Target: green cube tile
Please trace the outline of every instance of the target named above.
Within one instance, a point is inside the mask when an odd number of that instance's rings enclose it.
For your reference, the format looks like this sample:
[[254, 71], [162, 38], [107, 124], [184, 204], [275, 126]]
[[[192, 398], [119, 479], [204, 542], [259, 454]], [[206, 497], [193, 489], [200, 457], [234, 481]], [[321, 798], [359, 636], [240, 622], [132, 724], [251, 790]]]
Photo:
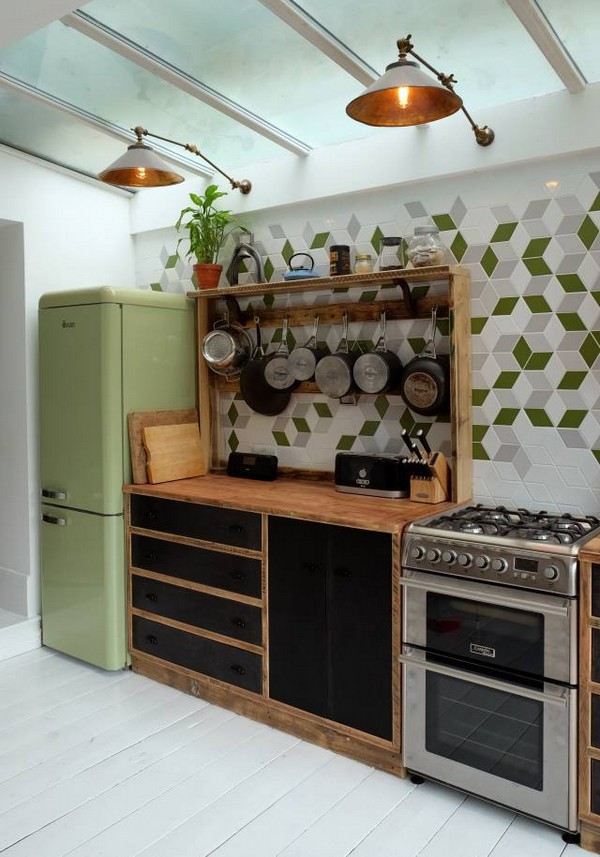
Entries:
[[567, 331], [577, 331], [586, 330], [586, 327], [584, 323], [577, 313], [557, 313], [557, 317], [563, 326]]
[[176, 264], [178, 259], [178, 255], [176, 254], [174, 255], [169, 256], [165, 265], [165, 269], [170, 269], [174, 268]]
[[228, 411], [228, 417], [232, 425], [234, 425], [238, 418], [239, 414], [236, 407], [233, 401]]
[[512, 425], [514, 422], [519, 412], [519, 408], [502, 408], [498, 413], [494, 421], [494, 425]]
[[481, 333], [487, 323], [488, 319], [487, 317], [480, 317], [476, 318], [471, 318], [471, 331], [472, 335], [477, 335]]
[[491, 238], [491, 242], [505, 242], [510, 240], [517, 226], [516, 222], [511, 223], [507, 223], [499, 224]]
[[566, 371], [558, 385], [558, 389], [573, 390], [579, 388], [587, 375], [587, 371]]
[[291, 445], [285, 433], [281, 431], [273, 431], [272, 434], [275, 441], [278, 446], [284, 447], [288, 447]]
[[153, 291], [162, 291], [162, 287], [160, 283], [150, 283], [150, 289]]
[[537, 352], [532, 354], [527, 362], [525, 367], [527, 371], [539, 371], [544, 370], [552, 355], [552, 352]]
[[600, 449], [594, 449], [592, 450], [591, 450], [598, 463], [600, 463]]
[[381, 423], [377, 421], [372, 420], [370, 421], [365, 421], [359, 432], [359, 436], [366, 436], [371, 437], [375, 435]]
[[235, 452], [239, 446], [239, 439], [234, 431], [232, 431], [228, 439], [228, 445], [231, 450]]
[[598, 235], [599, 229], [591, 218], [587, 215], [586, 215], [577, 233], [578, 236], [586, 248], [586, 249], [590, 250]]
[[596, 197], [589, 210], [592, 211], [596, 211], [600, 210], [600, 193], [598, 193]]
[[551, 308], [546, 299], [541, 295], [530, 295], [524, 296], [524, 300], [527, 306], [532, 313], [546, 313], [551, 312]]
[[354, 443], [356, 439], [356, 436], [342, 435], [339, 440], [336, 446], [336, 449], [342, 451], [347, 451], [351, 450]]
[[423, 338], [410, 338], [410, 336], [407, 340], [408, 343], [413, 350], [415, 354], [420, 354], [425, 347], [427, 341]]
[[361, 293], [359, 298], [359, 302], [363, 302], [370, 303], [374, 301], [377, 295], [377, 290], [373, 291], [368, 291]]
[[548, 246], [551, 239], [550, 237], [542, 237], [533, 239], [529, 242], [523, 253], [522, 259], [530, 258], [541, 257]]
[[406, 408], [399, 422], [402, 429], [406, 429], [406, 430], [411, 436], [414, 432], [416, 424], [415, 419], [410, 410]]
[[531, 276], [540, 276], [547, 275], [552, 273], [549, 267], [543, 258], [537, 257], [533, 258], [522, 259]]
[[585, 339], [580, 348], [579, 352], [586, 363], [590, 367], [592, 367], [600, 353], [600, 345], [593, 334], [589, 334]]
[[481, 443], [473, 443], [472, 448], [473, 460], [489, 460], [489, 456]]
[[330, 235], [330, 232], [322, 232], [315, 235], [310, 246], [310, 249], [320, 249], [324, 247]]
[[444, 231], [453, 230], [457, 228], [450, 214], [440, 214], [436, 215], [433, 215], [432, 219], [440, 231]]
[[501, 372], [493, 385], [494, 388], [505, 389], [511, 389], [516, 382], [520, 374], [518, 371], [505, 371]]
[[275, 300], [275, 296], [272, 294], [268, 294], [263, 296], [262, 301], [265, 307], [269, 308], [273, 306], [274, 306]]
[[566, 410], [557, 426], [560, 428], [578, 428], [588, 412], [585, 410], [578, 410], [575, 409], [571, 410]]
[[577, 274], [558, 274], [557, 278], [565, 292], [582, 292], [586, 291], [585, 285]]
[[490, 428], [486, 425], [472, 425], [472, 437], [474, 442], [481, 442]]
[[291, 257], [294, 253], [294, 249], [288, 239], [283, 246], [281, 253], [285, 261], [288, 265]]
[[267, 258], [264, 264], [264, 271], [267, 282], [271, 282], [270, 281], [273, 275], [275, 269], [272, 262], [270, 258]]
[[475, 407], [483, 405], [488, 396], [491, 391], [484, 389], [472, 389], [472, 403]]
[[533, 352], [526, 340], [522, 337], [520, 337], [512, 352], [514, 357], [521, 368], [525, 367]]
[[389, 408], [389, 401], [385, 395], [379, 395], [375, 400], [374, 404], [375, 408], [381, 419], [383, 419]]
[[501, 315], [510, 315], [518, 303], [519, 297], [505, 297], [500, 299], [493, 310], [492, 315], [496, 316]]
[[381, 240], [384, 236], [382, 230], [378, 227], [376, 227], [371, 238], [371, 245], [378, 256], [381, 248]]
[[457, 262], [460, 263], [468, 247], [467, 243], [464, 238], [460, 232], [458, 232], [451, 244], [450, 249], [454, 256]]
[[330, 408], [328, 404], [324, 402], [314, 402], [313, 405], [317, 413], [320, 418], [332, 418], [333, 416]]
[[491, 277], [498, 263], [498, 259], [492, 248], [488, 247], [482, 257], [481, 261], [481, 265], [488, 277]]
[[294, 417], [292, 421], [296, 429], [300, 433], [310, 433], [310, 427], [306, 419], [302, 418], [298, 418]]
[[538, 427], [550, 427], [553, 425], [551, 420], [543, 409], [524, 408], [524, 411], [532, 425]]
[[592, 291], [591, 294], [592, 296], [599, 305], [600, 303], [600, 291]]

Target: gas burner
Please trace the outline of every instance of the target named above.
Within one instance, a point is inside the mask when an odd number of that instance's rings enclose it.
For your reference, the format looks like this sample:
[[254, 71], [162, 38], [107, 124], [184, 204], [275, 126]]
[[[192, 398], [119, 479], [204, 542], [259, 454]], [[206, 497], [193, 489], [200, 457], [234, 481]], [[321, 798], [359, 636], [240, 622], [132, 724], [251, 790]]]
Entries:
[[460, 525], [459, 530], [462, 532], [466, 532], [478, 534], [481, 534], [485, 532], [483, 526], [475, 521], [466, 521]]

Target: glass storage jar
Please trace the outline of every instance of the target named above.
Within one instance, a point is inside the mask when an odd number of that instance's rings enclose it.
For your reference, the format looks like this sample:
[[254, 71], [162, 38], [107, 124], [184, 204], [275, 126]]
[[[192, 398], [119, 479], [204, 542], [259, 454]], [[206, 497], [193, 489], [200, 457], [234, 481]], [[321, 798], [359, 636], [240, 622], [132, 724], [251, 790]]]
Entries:
[[409, 240], [407, 248], [407, 255], [409, 263], [414, 267], [434, 266], [448, 264], [449, 260], [448, 252], [440, 237], [438, 227], [434, 225], [415, 226], [414, 232], [414, 236]]
[[381, 271], [403, 268], [402, 251], [402, 237], [381, 237], [380, 251], [378, 259], [378, 270]]
[[361, 274], [371, 273], [373, 270], [373, 264], [371, 255], [367, 253], [357, 253], [355, 258], [354, 273]]

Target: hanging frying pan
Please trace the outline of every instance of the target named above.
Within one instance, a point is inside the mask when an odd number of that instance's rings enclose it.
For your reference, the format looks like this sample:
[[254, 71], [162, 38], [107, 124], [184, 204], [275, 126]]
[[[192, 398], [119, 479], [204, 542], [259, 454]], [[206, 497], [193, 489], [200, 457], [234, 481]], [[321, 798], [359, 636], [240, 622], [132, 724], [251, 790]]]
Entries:
[[264, 374], [265, 362], [266, 358], [263, 350], [260, 329], [260, 321], [258, 315], [254, 319], [256, 327], [256, 347], [252, 357], [242, 368], [240, 378], [240, 388], [243, 399], [253, 411], [265, 415], [271, 416], [281, 413], [289, 402], [292, 390], [276, 390], [270, 387], [266, 381]]
[[288, 359], [289, 357], [289, 352], [287, 344], [288, 324], [287, 315], [283, 320], [281, 338], [279, 345], [275, 352], [271, 353], [265, 358], [264, 369], [264, 374], [267, 384], [272, 388], [279, 391], [295, 389], [299, 383], [290, 371]]
[[360, 355], [354, 364], [353, 369], [354, 380], [361, 391], [372, 394], [384, 393], [394, 388], [399, 378], [402, 365], [397, 355], [387, 349], [386, 334], [386, 314], [384, 309], [380, 315], [380, 336], [374, 350]]
[[352, 369], [358, 355], [350, 352], [348, 345], [348, 320], [347, 313], [344, 309], [342, 316], [342, 336], [336, 352], [327, 355], [318, 362], [315, 372], [315, 380], [321, 392], [330, 397], [341, 399], [355, 390]]
[[289, 370], [293, 376], [298, 381], [306, 381], [313, 377], [318, 361], [325, 356], [326, 352], [318, 347], [317, 338], [319, 323], [319, 316], [317, 315], [314, 320], [313, 331], [306, 343], [302, 346], [295, 347], [288, 358], [288, 364]]
[[429, 338], [422, 352], [406, 364], [401, 373], [399, 384], [400, 394], [410, 409], [416, 413], [429, 416], [444, 413], [448, 409], [450, 384], [449, 375], [449, 365], [447, 357], [437, 357], [435, 343], [437, 315], [437, 307], [432, 307], [431, 327]]

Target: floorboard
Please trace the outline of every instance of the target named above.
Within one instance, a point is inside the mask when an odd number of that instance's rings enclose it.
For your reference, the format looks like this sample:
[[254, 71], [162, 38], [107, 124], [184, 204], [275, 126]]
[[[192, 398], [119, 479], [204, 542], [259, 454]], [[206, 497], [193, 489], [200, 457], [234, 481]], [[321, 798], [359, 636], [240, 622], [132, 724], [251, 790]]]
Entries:
[[130, 672], [105, 672], [44, 648], [0, 662], [0, 853], [9, 857], [273, 857], [583, 857], [589, 853], [574, 845], [566, 846], [557, 830], [434, 783], [414, 784], [373, 769]]

